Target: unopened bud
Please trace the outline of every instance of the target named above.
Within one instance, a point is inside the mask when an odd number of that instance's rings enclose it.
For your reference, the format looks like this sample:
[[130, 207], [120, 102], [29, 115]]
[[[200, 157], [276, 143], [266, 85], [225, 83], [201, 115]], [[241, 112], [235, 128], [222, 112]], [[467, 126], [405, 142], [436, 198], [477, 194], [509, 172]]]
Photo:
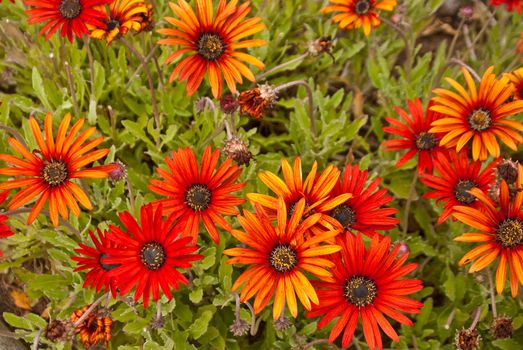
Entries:
[[220, 100], [220, 107], [223, 113], [229, 114], [233, 114], [237, 109], [238, 108], [238, 104], [237, 100], [235, 96], [231, 94], [225, 94]]
[[109, 172], [109, 178], [110, 180], [113, 184], [119, 181], [124, 180], [127, 178], [127, 172], [125, 164], [118, 160], [117, 161], [110, 164], [115, 165], [116, 165], [116, 169], [113, 170]]

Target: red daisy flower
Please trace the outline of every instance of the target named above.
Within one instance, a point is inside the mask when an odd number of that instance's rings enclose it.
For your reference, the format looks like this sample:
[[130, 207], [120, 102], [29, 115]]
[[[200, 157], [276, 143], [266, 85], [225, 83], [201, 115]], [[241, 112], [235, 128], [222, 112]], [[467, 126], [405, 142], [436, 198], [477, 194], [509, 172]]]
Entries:
[[[481, 206], [480, 210], [463, 206], [457, 206], [453, 215], [458, 220], [476, 229], [481, 232], [465, 233], [454, 240], [462, 242], [473, 242], [481, 244], [466, 253], [459, 262], [460, 266], [473, 262], [468, 272], [474, 273], [483, 269], [492, 263], [499, 257], [496, 275], [496, 291], [501, 294], [505, 285], [508, 264], [510, 285], [512, 296], [516, 297], [518, 293], [518, 281], [523, 285], [523, 192], [519, 191], [514, 195], [505, 181], [501, 181], [499, 205], [477, 188], [471, 190], [472, 195], [476, 196]], [[523, 184], [523, 168], [520, 164], [518, 178], [516, 184], [519, 189]]]
[[104, 291], [110, 290], [113, 296], [116, 297], [116, 283], [114, 278], [109, 275], [109, 271], [119, 266], [102, 263], [102, 259], [108, 257], [108, 249], [114, 248], [118, 248], [116, 244], [108, 238], [109, 232], [97, 229], [97, 237], [92, 231], [88, 231], [95, 248], [80, 243], [78, 248], [74, 250], [81, 255], [79, 256], [73, 256], [72, 260], [77, 261], [79, 266], [74, 271], [90, 270], [88, 271], [85, 277], [84, 288], [89, 286], [98, 292], [103, 287]]
[[67, 37], [71, 43], [73, 39], [73, 32], [76, 37], [80, 38], [85, 34], [90, 34], [87, 25], [100, 26], [106, 26], [101, 20], [106, 16], [98, 7], [110, 2], [107, 0], [25, 0], [25, 4], [34, 7], [25, 12], [29, 14], [28, 23], [33, 24], [42, 22], [46, 22], [38, 35], [42, 35], [47, 32], [45, 39], [49, 39], [59, 28], [61, 37]]
[[367, 187], [366, 184], [369, 170], [361, 171], [358, 165], [352, 166], [347, 164], [342, 178], [334, 187], [330, 197], [336, 197], [346, 193], [351, 193], [352, 197], [347, 200], [333, 209], [329, 215], [336, 220], [334, 221], [335, 225], [341, 225], [345, 230], [358, 231], [370, 237], [374, 235], [377, 230], [389, 230], [399, 223], [399, 219], [392, 217], [398, 209], [382, 207], [389, 203], [393, 198], [387, 194], [387, 189], [378, 189], [381, 179], [376, 177]]
[[510, 11], [514, 11], [515, 10], [519, 15], [523, 9], [523, 1], [521, 0], [491, 0], [491, 5], [496, 6], [506, 5], [509, 12]]
[[203, 258], [202, 254], [193, 254], [199, 247], [190, 244], [191, 237], [179, 238], [180, 231], [173, 226], [174, 219], [173, 215], [164, 220], [162, 214], [162, 208], [160, 204], [155, 210], [152, 204], [141, 206], [140, 215], [141, 226], [129, 212], [119, 213], [120, 220], [125, 228], [125, 231], [114, 225], [110, 225], [108, 238], [114, 241], [120, 248], [107, 248], [109, 256], [101, 259], [101, 263], [119, 265], [109, 271], [109, 276], [117, 278], [120, 295], [126, 295], [132, 288], [136, 287], [134, 298], [135, 302], [142, 297], [145, 309], [147, 308], [151, 292], [154, 300], [158, 300], [160, 296], [160, 288], [170, 301], [172, 297], [170, 288], [179, 289], [179, 284], [187, 284], [188, 280], [175, 268], [191, 268], [191, 262]]
[[444, 209], [437, 222], [439, 224], [443, 223], [452, 213], [456, 205], [464, 205], [477, 208], [478, 204], [476, 198], [468, 191], [475, 187], [487, 192], [495, 180], [495, 168], [497, 161], [491, 163], [481, 172], [482, 161], [473, 161], [469, 162], [466, 149], [458, 154], [454, 151], [450, 151], [447, 155], [439, 154], [434, 164], [438, 175], [425, 174], [421, 177], [421, 181], [427, 186], [435, 190], [424, 195], [425, 198], [432, 198], [444, 203]]
[[185, 235], [193, 237], [193, 245], [197, 241], [200, 218], [202, 219], [205, 227], [213, 240], [218, 243], [220, 239], [216, 224], [229, 232], [233, 227], [220, 215], [238, 215], [239, 211], [233, 207], [245, 203], [245, 200], [230, 194], [246, 186], [242, 183], [235, 183], [242, 170], [238, 165], [233, 165], [231, 159], [226, 160], [216, 169], [220, 153], [217, 149], [212, 154], [210, 146], [205, 149], [199, 169], [194, 152], [189, 148], [173, 151], [171, 157], [165, 158], [169, 171], [158, 168], [157, 172], [166, 181], [152, 180], [148, 188], [152, 191], [169, 198], [158, 200], [152, 204], [156, 205], [162, 204], [164, 214], [173, 215], [173, 219], [179, 219], [174, 227]]
[[400, 312], [415, 314], [419, 313], [423, 303], [404, 296], [419, 292], [423, 287], [421, 280], [402, 278], [411, 272], [417, 267], [417, 263], [404, 264], [408, 257], [409, 253], [399, 254], [401, 244], [397, 244], [391, 249], [390, 237], [381, 238], [377, 235], [373, 237], [369, 249], [365, 247], [362, 236], [358, 235], [345, 235], [345, 238], [337, 237], [337, 244], [343, 247], [339, 254], [331, 255], [333, 281], [314, 281], [319, 299], [319, 306], [313, 306], [312, 311], [308, 312], [307, 317], [324, 316], [317, 325], [320, 330], [332, 321], [335, 317], [340, 316], [332, 329], [328, 340], [332, 343], [343, 331], [342, 342], [342, 347], [347, 347], [351, 342], [359, 320], [361, 319], [364, 336], [370, 350], [382, 349], [382, 342], [380, 329], [395, 342], [399, 342], [399, 336], [386, 318], [385, 315], [404, 325], [412, 326], [413, 322]]
[[399, 168], [405, 164], [411, 158], [418, 154], [418, 173], [421, 175], [425, 170], [431, 174], [433, 170], [433, 159], [436, 153], [441, 152], [442, 148], [439, 145], [440, 138], [437, 134], [429, 132], [432, 122], [437, 119], [438, 114], [430, 110], [432, 103], [430, 103], [425, 113], [423, 111], [423, 105], [418, 97], [413, 101], [407, 101], [409, 111], [410, 115], [404, 110], [399, 107], [394, 108], [405, 123], [392, 118], [384, 118], [392, 125], [383, 128], [384, 131], [404, 138], [400, 140], [390, 140], [383, 142], [386, 151], [401, 150], [405, 149], [410, 150], [397, 161], [396, 167]]
[[[0, 213], [0, 238], [5, 238], [13, 235], [14, 233], [10, 227], [6, 224], [4, 223], [10, 218], [6, 215], [4, 215]], [[3, 191], [5, 192], [0, 192], [0, 204], [1, 206], [6, 199], [8, 195], [9, 191]], [[3, 254], [1, 250], [0, 251], [0, 257], [4, 255]]]

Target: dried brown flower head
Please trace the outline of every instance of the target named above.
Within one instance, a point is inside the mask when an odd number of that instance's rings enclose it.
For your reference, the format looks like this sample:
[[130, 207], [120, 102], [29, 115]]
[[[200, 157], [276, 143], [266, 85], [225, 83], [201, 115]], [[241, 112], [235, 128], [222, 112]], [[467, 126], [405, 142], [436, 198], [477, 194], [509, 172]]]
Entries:
[[502, 315], [503, 316], [498, 316], [493, 319], [490, 329], [492, 336], [496, 339], [502, 339], [511, 338], [514, 333], [514, 329], [512, 321], [512, 318], [508, 316]]
[[239, 138], [234, 135], [231, 139], [226, 140], [223, 148], [223, 152], [227, 157], [236, 161], [238, 165], [249, 165], [250, 161], [253, 157], [252, 153], [250, 152], [246, 143]]
[[518, 162], [513, 161], [510, 159], [504, 159], [498, 164], [496, 168], [498, 176], [509, 184], [513, 184], [517, 179], [518, 173]]
[[48, 325], [45, 331], [45, 337], [49, 340], [55, 342], [64, 342], [70, 339], [74, 334], [74, 328], [72, 322], [68, 320], [52, 320]]
[[238, 108], [238, 104], [237, 100], [235, 96], [231, 94], [225, 94], [220, 100], [220, 107], [223, 113], [229, 114], [233, 114]]
[[331, 52], [332, 50], [333, 45], [332, 41], [331, 36], [323, 36], [313, 41], [309, 42], [308, 49], [309, 54], [313, 56], [317, 56], [323, 53], [326, 53], [332, 56]]
[[239, 318], [238, 320], [237, 318], [229, 328], [232, 334], [237, 337], [247, 335], [250, 329], [250, 325], [245, 321], [244, 320]]
[[471, 329], [461, 329], [456, 332], [455, 339], [455, 345], [457, 349], [462, 350], [475, 350], [480, 348], [480, 343], [481, 337], [476, 329], [469, 330]]
[[277, 95], [274, 87], [268, 84], [263, 84], [254, 89], [252, 89], [242, 92], [238, 98], [238, 102], [240, 109], [241, 114], [248, 115], [258, 120], [262, 119], [266, 110], [267, 109], [272, 107], [277, 98]]

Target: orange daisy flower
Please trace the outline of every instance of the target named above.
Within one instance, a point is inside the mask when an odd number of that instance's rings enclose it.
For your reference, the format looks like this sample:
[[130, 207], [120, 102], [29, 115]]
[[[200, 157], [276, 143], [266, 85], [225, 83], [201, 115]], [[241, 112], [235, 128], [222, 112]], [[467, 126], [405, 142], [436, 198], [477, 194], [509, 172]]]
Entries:
[[249, 1], [237, 6], [238, 0], [227, 2], [227, 0], [220, 0], [215, 16], [213, 16], [213, 9], [212, 0], [197, 0], [196, 5], [196, 13], [185, 0], [178, 0], [178, 4], [168, 3], [178, 18], [167, 17], [164, 19], [175, 27], [171, 29], [159, 29], [158, 32], [171, 37], [158, 41], [161, 44], [182, 46], [165, 60], [165, 64], [173, 61], [179, 56], [185, 53], [190, 54], [180, 61], [170, 76], [171, 83], [177, 76], [181, 82], [187, 81], [187, 95], [192, 95], [199, 87], [206, 73], [215, 98], [220, 97], [222, 90], [222, 74], [231, 92], [236, 94], [236, 82], [243, 84], [242, 76], [253, 82], [255, 81], [254, 75], [242, 61], [263, 69], [265, 65], [258, 59], [237, 49], [262, 46], [268, 42], [258, 39], [241, 40], [266, 28], [259, 16], [244, 20], [251, 9]]
[[514, 94], [513, 96], [515, 100], [523, 100], [523, 68], [520, 68], [506, 75], [510, 80], [514, 87]]
[[151, 14], [151, 10], [145, 2], [141, 0], [113, 0], [110, 4], [110, 8], [104, 5], [105, 18], [101, 19], [104, 25], [88, 26], [91, 31], [90, 35], [92, 38], [100, 40], [104, 38], [106, 39], [108, 45], [116, 38], [120, 37], [126, 34], [131, 30], [133, 30], [137, 33], [141, 31], [149, 24], [150, 24], [148, 19]]
[[308, 272], [322, 279], [328, 279], [332, 276], [325, 268], [333, 267], [333, 262], [320, 257], [340, 251], [340, 247], [336, 245], [322, 245], [322, 243], [331, 239], [338, 234], [339, 230], [328, 231], [309, 239], [305, 239], [304, 233], [319, 221], [321, 214], [314, 214], [302, 220], [306, 204], [303, 198], [297, 203], [294, 211], [289, 219], [286, 205], [283, 198], [278, 198], [277, 227], [272, 227], [272, 221], [262, 207], [255, 204], [256, 213], [244, 212], [244, 216], [238, 219], [245, 232], [232, 229], [231, 234], [249, 248], [229, 248], [222, 253], [233, 257], [226, 262], [230, 264], [247, 264], [252, 265], [238, 277], [231, 290], [236, 290], [245, 283], [240, 296], [240, 301], [247, 301], [255, 295], [254, 308], [255, 313], [259, 313], [274, 295], [273, 316], [274, 320], [278, 319], [284, 311], [284, 305], [287, 305], [292, 316], [296, 317], [298, 312], [296, 295], [306, 310], [311, 310], [311, 302], [318, 305], [318, 298], [314, 289], [304, 272]]
[[433, 123], [429, 132], [444, 134], [440, 141], [440, 145], [450, 149], [455, 147], [458, 152], [472, 140], [472, 155], [474, 160], [485, 160], [489, 154], [496, 158], [500, 156], [500, 147], [497, 140], [498, 137], [510, 148], [516, 151], [518, 144], [523, 143], [523, 137], [516, 131], [523, 131], [523, 124], [513, 120], [508, 120], [507, 117], [523, 111], [523, 100], [507, 102], [514, 92], [514, 88], [506, 76], [498, 80], [492, 72], [494, 67], [490, 67], [483, 76], [478, 90], [470, 74], [466, 69], [462, 69], [468, 88], [468, 93], [464, 87], [451, 78], [445, 78], [458, 92], [458, 94], [448, 90], [438, 88], [433, 91], [437, 96], [433, 98], [434, 104], [430, 109], [444, 115]]
[[333, 22], [339, 23], [339, 27], [343, 29], [350, 29], [363, 27], [364, 34], [368, 36], [372, 28], [380, 26], [380, 18], [378, 12], [375, 10], [393, 11], [397, 4], [397, 0], [330, 0], [331, 5], [326, 7], [321, 10], [322, 13], [341, 12], [333, 17]]
[[[340, 170], [331, 164], [317, 177], [317, 162], [314, 162], [311, 170], [303, 182], [301, 159], [297, 157], [292, 168], [286, 160], [282, 160], [281, 164], [284, 180], [280, 179], [276, 174], [268, 171], [260, 172], [258, 176], [276, 195], [275, 197], [257, 193], [250, 193], [246, 195], [252, 203], [260, 205], [265, 208], [271, 217], [275, 217], [278, 206], [279, 198], [282, 197], [288, 209], [289, 215], [292, 215], [298, 202], [303, 198], [305, 199], [305, 215], [309, 215], [312, 213], [324, 213], [328, 215], [329, 212], [352, 197], [352, 193], [342, 193], [336, 196], [330, 196], [332, 190], [338, 182], [340, 175]], [[317, 231], [314, 226], [311, 231]], [[323, 219], [319, 223], [326, 223]]]
[[6, 154], [0, 154], [0, 159], [11, 165], [5, 168], [0, 168], [0, 175], [14, 176], [18, 178], [0, 184], [0, 190], [20, 188], [20, 191], [8, 202], [8, 209], [13, 210], [19, 208], [39, 196], [30, 212], [27, 223], [31, 224], [41, 211], [46, 203], [49, 202], [49, 214], [54, 227], [58, 226], [59, 214], [67, 221], [69, 210], [76, 216], [80, 216], [80, 210], [77, 201], [88, 210], [92, 208], [90, 200], [81, 188], [71, 180], [78, 178], [106, 178], [109, 172], [115, 169], [114, 165], [97, 166], [86, 169], [81, 168], [102, 158], [109, 153], [109, 149], [92, 150], [103, 142], [103, 137], [99, 137], [89, 142], [85, 143], [95, 130], [94, 126], [77, 136], [84, 123], [84, 119], [78, 120], [68, 133], [68, 129], [71, 119], [71, 114], [66, 114], [59, 126], [56, 138], [53, 137], [52, 115], [47, 113], [44, 125], [45, 139], [36, 120], [31, 115], [29, 123], [39, 149], [30, 151], [16, 139], [9, 137], [8, 142], [14, 150], [21, 154], [22, 158]]
[[382, 349], [382, 340], [380, 329], [395, 342], [399, 342], [399, 336], [385, 316], [389, 317], [404, 325], [412, 326], [413, 322], [402, 313], [418, 314], [423, 304], [405, 296], [418, 292], [423, 288], [422, 280], [403, 278], [417, 267], [416, 263], [404, 264], [408, 257], [408, 253], [400, 253], [401, 243], [391, 247], [390, 238], [377, 235], [372, 238], [369, 248], [365, 247], [362, 236], [346, 235], [343, 240], [340, 236], [335, 240], [341, 247], [341, 252], [330, 257], [331, 263], [335, 266], [331, 269], [333, 276], [332, 281], [316, 281], [312, 283], [318, 288], [319, 305], [314, 307], [307, 317], [323, 317], [318, 324], [319, 330], [329, 324], [334, 318], [339, 317], [331, 331], [328, 341], [332, 343], [343, 333], [341, 344], [344, 349], [350, 345], [359, 320], [361, 319], [364, 336], [370, 350]]
[[[502, 181], [500, 186], [499, 205], [495, 202], [484, 192], [474, 187], [470, 192], [483, 204], [480, 209], [463, 206], [455, 206], [453, 215], [456, 219], [476, 229], [481, 232], [465, 233], [454, 240], [462, 242], [476, 242], [481, 244], [463, 256], [459, 262], [460, 266], [473, 262], [468, 271], [473, 273], [483, 269], [492, 263], [499, 257], [496, 275], [496, 289], [499, 295], [503, 290], [505, 283], [508, 264], [511, 293], [514, 298], [518, 292], [518, 281], [523, 284], [523, 191], [512, 194], [506, 182]], [[518, 177], [516, 187], [521, 188], [523, 184], [523, 166], [519, 165]]]
[[173, 151], [171, 157], [165, 158], [169, 171], [158, 168], [157, 172], [166, 181], [152, 180], [148, 187], [151, 191], [167, 197], [152, 203], [156, 206], [162, 204], [164, 214], [173, 215], [174, 219], [179, 219], [176, 224], [176, 229], [193, 238], [193, 245], [197, 241], [200, 219], [202, 219], [205, 227], [213, 240], [218, 244], [220, 239], [216, 224], [229, 232], [233, 227], [220, 215], [238, 215], [239, 211], [233, 207], [244, 203], [245, 200], [231, 194], [233, 192], [243, 188], [246, 184], [236, 182], [242, 170], [238, 165], [232, 165], [233, 160], [229, 159], [224, 162], [216, 169], [220, 153], [217, 149], [212, 154], [210, 146], [205, 149], [199, 169], [194, 152], [189, 148]]

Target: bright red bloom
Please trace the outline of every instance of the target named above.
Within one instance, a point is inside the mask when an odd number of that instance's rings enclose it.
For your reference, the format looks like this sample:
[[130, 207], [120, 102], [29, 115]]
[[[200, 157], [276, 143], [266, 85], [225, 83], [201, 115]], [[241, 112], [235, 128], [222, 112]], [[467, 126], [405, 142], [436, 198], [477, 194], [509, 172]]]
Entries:
[[383, 142], [386, 151], [392, 151], [405, 149], [409, 151], [399, 159], [396, 164], [397, 169], [403, 166], [406, 162], [417, 154], [418, 156], [418, 173], [421, 175], [425, 170], [431, 174], [433, 170], [433, 160], [436, 154], [443, 150], [439, 145], [440, 138], [438, 134], [430, 133], [431, 123], [438, 118], [438, 114], [430, 110], [431, 102], [424, 114], [423, 109], [423, 105], [418, 97], [413, 101], [407, 100], [408, 107], [410, 114], [399, 107], [394, 108], [396, 111], [405, 122], [404, 123], [393, 118], [384, 118], [392, 125], [383, 128], [384, 131], [402, 137], [400, 140], [390, 140]]
[[396, 244], [391, 250], [391, 242], [389, 237], [381, 238], [377, 235], [373, 237], [368, 250], [365, 246], [360, 234], [356, 235], [347, 235], [337, 238], [337, 244], [342, 247], [341, 253], [331, 255], [333, 282], [317, 281], [312, 282], [316, 286], [320, 305], [313, 307], [312, 311], [308, 312], [307, 317], [324, 316], [317, 325], [320, 330], [332, 321], [335, 317], [340, 316], [332, 329], [328, 341], [332, 342], [340, 336], [343, 330], [342, 345], [343, 349], [350, 344], [359, 320], [361, 319], [364, 336], [370, 350], [382, 349], [382, 341], [380, 329], [395, 342], [399, 342], [399, 337], [394, 329], [385, 316], [389, 317], [404, 325], [412, 326], [413, 322], [400, 312], [415, 314], [419, 313], [423, 303], [404, 296], [419, 292], [423, 287], [421, 280], [402, 278], [411, 272], [417, 267], [417, 263], [404, 264], [408, 257], [409, 253], [399, 254], [401, 244]]
[[45, 39], [49, 39], [59, 28], [61, 37], [67, 37], [71, 43], [73, 39], [73, 32], [76, 37], [80, 38], [85, 34], [90, 34], [87, 25], [100, 26], [106, 26], [101, 20], [106, 16], [97, 7], [108, 3], [108, 0], [25, 0], [25, 4], [34, 8], [25, 11], [29, 14], [28, 23], [33, 24], [42, 22], [46, 22], [39, 34], [42, 35], [47, 32]]
[[89, 286], [98, 292], [103, 287], [104, 291], [110, 290], [113, 296], [116, 297], [116, 282], [114, 277], [109, 276], [109, 271], [118, 266], [102, 263], [102, 259], [108, 257], [108, 249], [114, 248], [118, 248], [116, 244], [108, 238], [109, 232], [107, 231], [102, 232], [100, 229], [97, 229], [97, 237], [92, 231], [88, 231], [95, 248], [80, 243], [78, 248], [74, 250], [81, 255], [79, 256], [73, 256], [71, 259], [78, 262], [78, 266], [74, 271], [78, 271], [89, 270], [85, 277], [84, 288]]
[[134, 298], [135, 302], [143, 296], [143, 304], [146, 309], [151, 295], [156, 302], [160, 297], [160, 288], [169, 300], [172, 299], [171, 288], [179, 289], [179, 284], [187, 284], [188, 280], [175, 268], [190, 268], [193, 261], [201, 259], [202, 255], [194, 254], [198, 247], [190, 244], [191, 238], [187, 237], [180, 238], [180, 231], [173, 226], [174, 220], [173, 214], [164, 221], [161, 204], [154, 210], [152, 204], [141, 206], [140, 215], [140, 225], [129, 212], [118, 213], [125, 231], [113, 225], [109, 228], [110, 233], [108, 237], [116, 243], [119, 248], [108, 248], [109, 257], [102, 259], [102, 263], [120, 265], [110, 270], [109, 276], [116, 278], [120, 295], [126, 295], [132, 288], [136, 287]]
[[[512, 296], [516, 297], [518, 293], [518, 282], [523, 284], [523, 190], [512, 194], [506, 182], [502, 181], [500, 188], [499, 205], [495, 202], [485, 193], [476, 188], [471, 190], [472, 194], [477, 198], [481, 206], [480, 210], [463, 206], [457, 206], [453, 215], [458, 220], [474, 228], [479, 232], [466, 233], [454, 239], [461, 242], [474, 242], [480, 244], [463, 256], [459, 263], [461, 266], [474, 261], [469, 270], [472, 273], [480, 271], [495, 261], [499, 257], [496, 274], [496, 289], [499, 295], [505, 287], [507, 268], [508, 264], [510, 285]], [[523, 166], [519, 165], [518, 178], [516, 184], [517, 188], [523, 187]]]
[[[14, 233], [10, 227], [6, 224], [4, 223], [10, 218], [6, 215], [2, 215], [0, 212], [0, 238], [5, 238], [13, 235]], [[3, 191], [5, 192], [0, 192], [0, 204], [1, 206], [6, 199], [8, 195], [9, 191]], [[3, 254], [1, 250], [0, 251], [0, 257], [4, 255]]]
[[343, 177], [336, 184], [331, 193], [331, 197], [337, 197], [346, 193], [351, 193], [352, 197], [347, 200], [330, 211], [330, 216], [335, 219], [335, 224], [340, 225], [346, 230], [353, 231], [358, 231], [370, 237], [374, 235], [377, 230], [390, 230], [400, 221], [392, 216], [397, 212], [397, 209], [385, 207], [393, 198], [387, 194], [387, 189], [378, 189], [381, 179], [376, 177], [367, 187], [366, 184], [369, 170], [361, 171], [358, 165], [353, 166], [347, 165], [344, 171]]
[[521, 0], [491, 0], [491, 5], [496, 6], [506, 5], [509, 12], [510, 11], [514, 11], [515, 10], [519, 15], [523, 9], [523, 1]]
[[226, 160], [217, 168], [220, 153], [218, 149], [212, 153], [209, 145], [205, 150], [199, 168], [194, 152], [189, 148], [173, 151], [170, 157], [165, 158], [169, 171], [158, 168], [157, 172], [166, 181], [152, 180], [148, 188], [154, 192], [169, 197], [152, 203], [155, 205], [162, 204], [164, 214], [173, 215], [173, 219], [179, 219], [174, 227], [185, 235], [193, 237], [193, 245], [197, 241], [200, 219], [202, 219], [205, 227], [213, 240], [218, 243], [220, 238], [216, 225], [228, 231], [233, 227], [220, 215], [238, 215], [239, 211], [234, 207], [241, 204], [246, 200], [230, 194], [246, 186], [242, 183], [235, 183], [242, 170], [238, 165], [233, 165], [231, 159]]
[[452, 213], [457, 205], [465, 205], [471, 207], [477, 208], [479, 204], [475, 197], [468, 191], [475, 187], [485, 192], [487, 192], [495, 180], [495, 168], [497, 161], [491, 163], [481, 171], [482, 162], [478, 161], [469, 161], [467, 155], [467, 151], [465, 150], [458, 154], [454, 151], [450, 151], [447, 155], [439, 154], [434, 165], [436, 170], [439, 175], [434, 175], [426, 174], [421, 177], [421, 181], [427, 186], [435, 190], [424, 195], [425, 198], [432, 198], [444, 203], [444, 209], [437, 222], [439, 224], [443, 223]]

